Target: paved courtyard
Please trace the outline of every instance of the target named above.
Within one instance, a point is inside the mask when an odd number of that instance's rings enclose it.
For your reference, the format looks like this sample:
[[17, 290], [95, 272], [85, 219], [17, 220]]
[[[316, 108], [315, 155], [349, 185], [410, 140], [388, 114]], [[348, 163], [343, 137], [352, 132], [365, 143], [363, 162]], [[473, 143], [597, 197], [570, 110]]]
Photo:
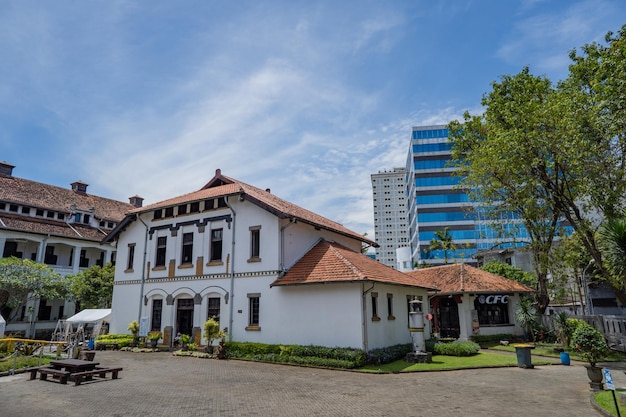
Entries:
[[[439, 372], [377, 375], [248, 362], [175, 357], [168, 353], [141, 353], [98, 351], [95, 359], [105, 366], [120, 366], [124, 368], [118, 380], [96, 380], [78, 385], [36, 380], [30, 381], [27, 373], [0, 378], [0, 415], [4, 417], [61, 416], [79, 417], [100, 416], [404, 416], [524, 416], [553, 416], [586, 417], [600, 415], [590, 404], [590, 392], [583, 364], [539, 366], [534, 369], [505, 368]], [[610, 365], [617, 387], [626, 386], [626, 376], [620, 369], [622, 363]]]

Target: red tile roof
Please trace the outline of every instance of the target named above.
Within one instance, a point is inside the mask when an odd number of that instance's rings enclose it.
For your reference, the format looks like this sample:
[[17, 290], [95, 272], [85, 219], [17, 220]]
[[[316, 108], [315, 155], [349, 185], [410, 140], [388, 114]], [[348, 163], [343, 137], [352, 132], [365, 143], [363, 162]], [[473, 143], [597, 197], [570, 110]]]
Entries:
[[365, 282], [378, 282], [382, 283], [415, 287], [421, 287], [429, 289], [435, 289], [432, 285], [425, 286], [406, 274], [393, 269], [360, 253], [351, 250], [337, 243], [322, 240], [317, 244], [290, 268], [285, 275], [273, 282], [271, 286], [294, 285], [302, 285], [326, 283]]
[[[136, 207], [130, 204], [118, 201], [72, 190], [15, 177], [0, 175], [0, 202], [26, 207], [64, 213], [68, 219], [73, 207], [82, 212], [91, 212], [96, 221], [102, 220], [115, 223], [119, 222], [124, 218], [125, 214]], [[109, 227], [104, 230], [83, 224], [73, 223], [69, 225], [63, 221], [4, 211], [0, 211], [0, 230], [8, 230], [27, 233], [31, 233], [95, 241], [100, 242], [110, 230]]]
[[439, 294], [481, 293], [504, 292], [533, 292], [533, 289], [517, 282], [465, 264], [453, 264], [441, 266], [426, 268], [411, 271], [406, 273], [423, 284], [427, 284], [439, 288]]
[[119, 222], [128, 211], [135, 208], [130, 204], [89, 194], [76, 192], [72, 190], [15, 177], [0, 176], [0, 201], [66, 213], [70, 213], [72, 204], [82, 211], [88, 211], [94, 207], [94, 216], [99, 219], [109, 220]]
[[200, 190], [135, 209], [132, 213], [148, 212], [152, 210], [206, 199], [232, 195], [239, 195], [243, 198], [265, 209], [281, 218], [294, 218], [298, 221], [338, 233], [375, 246], [379, 246], [374, 242], [338, 223], [277, 197], [269, 192], [223, 175], [218, 168], [215, 176]]

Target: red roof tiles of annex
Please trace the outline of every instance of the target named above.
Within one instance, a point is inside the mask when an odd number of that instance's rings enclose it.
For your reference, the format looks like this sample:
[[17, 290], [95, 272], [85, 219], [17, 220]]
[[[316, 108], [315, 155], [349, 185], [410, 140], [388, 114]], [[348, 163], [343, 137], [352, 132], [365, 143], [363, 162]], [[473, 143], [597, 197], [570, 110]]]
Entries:
[[425, 285], [430, 285], [439, 288], [439, 295], [469, 293], [518, 292], [522, 293], [533, 292], [532, 288], [519, 283], [474, 267], [466, 264], [453, 264], [441, 266], [425, 268], [411, 271], [406, 274], [418, 280]]
[[265, 209], [282, 218], [294, 218], [299, 221], [329, 230], [358, 240], [374, 246], [379, 246], [374, 242], [336, 222], [275, 196], [268, 190], [264, 190], [223, 175], [218, 168], [215, 176], [200, 190], [135, 209], [130, 213], [138, 213], [147, 212], [152, 210], [206, 199], [239, 194], [245, 199]]
[[285, 275], [273, 282], [271, 286], [321, 284], [332, 283], [359, 282], [377, 282], [389, 284], [423, 288], [436, 290], [432, 285], [425, 286], [406, 274], [393, 269], [360, 253], [351, 250], [337, 243], [321, 240], [308, 252], [289, 269]]

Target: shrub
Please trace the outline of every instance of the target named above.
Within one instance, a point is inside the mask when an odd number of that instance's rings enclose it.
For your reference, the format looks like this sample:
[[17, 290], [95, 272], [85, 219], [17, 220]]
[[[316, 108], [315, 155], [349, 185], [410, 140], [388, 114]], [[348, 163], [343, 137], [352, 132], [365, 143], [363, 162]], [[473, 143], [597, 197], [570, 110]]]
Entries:
[[433, 354], [452, 356], [470, 356], [476, 354], [480, 350], [480, 346], [476, 343], [471, 341], [457, 341], [450, 343], [436, 343], [433, 348]]
[[105, 343], [109, 342], [118, 344], [120, 348], [124, 347], [128, 347], [134, 339], [132, 335], [124, 334], [108, 334], [97, 337], [96, 345], [99, 342]]
[[413, 348], [412, 344], [401, 344], [390, 346], [385, 348], [377, 349], [370, 350], [367, 354], [367, 364], [384, 364], [392, 362], [404, 358], [408, 352], [412, 352]]
[[591, 366], [595, 366], [597, 362], [605, 357], [609, 353], [609, 349], [602, 333], [592, 326], [586, 323], [583, 323], [578, 326], [572, 336], [571, 341], [571, 345], [576, 351], [581, 353], [582, 358], [590, 363]]
[[366, 357], [365, 353], [359, 349], [345, 348], [333, 348], [318, 346], [280, 345], [255, 343], [249, 342], [226, 342], [226, 357], [262, 361], [287, 363], [348, 369], [364, 365]]

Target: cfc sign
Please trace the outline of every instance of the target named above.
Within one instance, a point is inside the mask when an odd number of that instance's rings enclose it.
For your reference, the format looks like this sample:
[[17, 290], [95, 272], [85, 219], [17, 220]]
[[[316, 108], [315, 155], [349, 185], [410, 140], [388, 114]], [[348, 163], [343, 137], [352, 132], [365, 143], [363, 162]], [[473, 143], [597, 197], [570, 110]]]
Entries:
[[508, 295], [480, 295], [478, 299], [481, 304], [499, 304], [497, 303], [507, 304], [508, 302]]

